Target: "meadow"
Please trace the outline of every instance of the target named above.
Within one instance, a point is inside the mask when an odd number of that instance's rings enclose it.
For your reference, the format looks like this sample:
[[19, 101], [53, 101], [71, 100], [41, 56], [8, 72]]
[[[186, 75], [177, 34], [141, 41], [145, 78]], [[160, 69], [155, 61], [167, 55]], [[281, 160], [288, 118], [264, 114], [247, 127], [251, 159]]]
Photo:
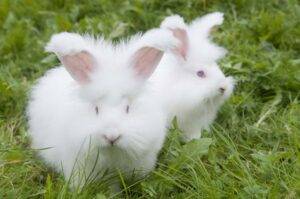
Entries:
[[[284, 198], [288, 199], [300, 198], [300, 71], [300, 4], [298, 0], [166, 0], [118, 0], [114, 1], [106, 0], [47, 0], [43, 1], [27, 0], [0, 0], [0, 7], [0, 198], [94, 198], [101, 199], [113, 197], [118, 198]], [[81, 33], [102, 34], [108, 39], [116, 40], [158, 26], [164, 17], [173, 14], [181, 14], [188, 22], [201, 15], [215, 11], [225, 12], [225, 22], [214, 33], [214, 40], [228, 49], [228, 55], [219, 62], [224, 72], [235, 77], [237, 84], [233, 95], [222, 108], [210, 132], [203, 132], [203, 139], [184, 144], [179, 141], [180, 131], [175, 122], [169, 133], [167, 140], [158, 160], [157, 167], [149, 176], [137, 182], [128, 182], [122, 181], [123, 191], [117, 194], [110, 193], [105, 180], [89, 184], [80, 192], [70, 190], [62, 176], [49, 168], [36, 156], [37, 152], [31, 149], [25, 112], [29, 90], [39, 76], [43, 75], [45, 71], [59, 63], [54, 54], [44, 53], [44, 47], [52, 34], [64, 31], [73, 31]]]

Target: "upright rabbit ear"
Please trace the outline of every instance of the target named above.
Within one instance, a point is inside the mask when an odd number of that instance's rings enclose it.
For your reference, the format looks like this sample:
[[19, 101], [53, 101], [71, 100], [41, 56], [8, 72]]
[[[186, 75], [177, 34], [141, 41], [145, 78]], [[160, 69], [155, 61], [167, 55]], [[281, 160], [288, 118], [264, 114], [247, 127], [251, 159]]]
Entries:
[[180, 43], [176, 49], [175, 48], [174, 52], [179, 55], [185, 60], [187, 55], [189, 42], [188, 35], [186, 30], [187, 28], [183, 18], [178, 15], [174, 15], [172, 16], [166, 17], [161, 24], [161, 28], [165, 28], [171, 30], [175, 38], [177, 38], [180, 42]]
[[94, 66], [94, 61], [92, 55], [86, 51], [80, 51], [82, 52], [74, 53], [76, 54], [62, 56], [60, 59], [62, 63], [73, 78], [75, 80], [82, 84], [89, 82], [89, 72], [90, 74], [93, 70]]
[[84, 40], [80, 35], [72, 33], [67, 33], [66, 32], [53, 35], [50, 41], [46, 47], [46, 51], [50, 52], [54, 52], [58, 57], [61, 62], [65, 67], [75, 81], [76, 80], [78, 83], [83, 84], [90, 82], [89, 76], [95, 67], [95, 60], [93, 56], [89, 53], [87, 49], [87, 45]]
[[145, 79], [149, 78], [154, 71], [158, 65], [163, 55], [164, 51], [170, 51], [178, 46], [178, 41], [172, 34], [169, 30], [159, 29], [152, 29], [147, 32], [138, 40], [133, 40], [133, 54], [130, 59], [132, 67], [138, 77]]
[[207, 37], [208, 37], [211, 31], [211, 30], [214, 26], [221, 25], [223, 22], [224, 18], [223, 13], [219, 12], [215, 12], [208, 14], [198, 18], [193, 21], [190, 27], [193, 31], [197, 32], [197, 34]]
[[133, 56], [133, 68], [136, 73], [138, 77], [140, 77], [144, 79], [148, 79], [154, 71], [159, 63], [163, 55], [163, 51], [160, 50], [153, 47], [142, 47], [135, 52]]
[[179, 54], [184, 60], [186, 60], [188, 48], [188, 38], [187, 33], [185, 29], [175, 28], [174, 29], [170, 29], [173, 33], [174, 36], [180, 41], [180, 45], [175, 49], [175, 53]]

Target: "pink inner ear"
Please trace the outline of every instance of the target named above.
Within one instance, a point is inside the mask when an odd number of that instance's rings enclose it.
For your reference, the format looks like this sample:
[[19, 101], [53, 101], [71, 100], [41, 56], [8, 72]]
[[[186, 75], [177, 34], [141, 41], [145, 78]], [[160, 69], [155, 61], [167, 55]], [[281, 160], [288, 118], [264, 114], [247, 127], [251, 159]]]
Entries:
[[182, 56], [185, 61], [186, 59], [188, 47], [188, 38], [186, 30], [178, 28], [174, 28], [176, 29], [171, 29], [171, 32], [172, 30], [174, 36], [178, 39], [179, 39], [181, 43], [179, 47], [175, 50], [175, 52]]
[[163, 55], [163, 52], [159, 50], [152, 47], [144, 47], [140, 49], [134, 54], [134, 65], [133, 67], [136, 72], [138, 76], [145, 78], [149, 78], [150, 76], [154, 71], [161, 59]]
[[61, 61], [66, 68], [67, 70], [73, 78], [74, 79], [80, 83], [83, 84], [89, 82], [89, 74], [93, 69], [94, 65], [93, 67], [94, 62], [92, 57], [91, 54], [85, 51], [81, 52], [80, 52], [73, 55], [66, 55], [61, 58]]

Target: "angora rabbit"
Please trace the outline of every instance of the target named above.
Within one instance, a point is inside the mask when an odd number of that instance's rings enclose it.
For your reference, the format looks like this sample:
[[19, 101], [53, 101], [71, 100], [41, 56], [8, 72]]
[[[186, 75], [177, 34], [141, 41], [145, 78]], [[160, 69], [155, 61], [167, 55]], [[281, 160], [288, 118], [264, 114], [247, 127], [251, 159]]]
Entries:
[[157, 69], [150, 79], [153, 84], [156, 91], [161, 93], [159, 95], [164, 102], [166, 109], [169, 114], [168, 120], [170, 124], [173, 117], [176, 115], [179, 126], [184, 132], [183, 140], [188, 141], [193, 139], [200, 138], [202, 129], [208, 129], [209, 125], [213, 122], [217, 114], [218, 109], [231, 94], [234, 86], [233, 78], [225, 76], [218, 66], [217, 61], [225, 55], [226, 51], [212, 42], [209, 38], [210, 32], [212, 27], [222, 24], [223, 20], [223, 14], [216, 12], [204, 16], [193, 21], [190, 25], [186, 25], [181, 17], [177, 15], [167, 17], [161, 24], [161, 29], [168, 29], [172, 31], [174, 36], [182, 42], [177, 49], [165, 54]]
[[139, 34], [126, 41], [114, 44], [105, 41], [101, 38], [95, 39], [91, 37], [72, 33], [62, 33], [53, 35], [45, 50], [49, 52], [54, 52], [61, 62], [62, 66], [49, 70], [38, 82], [32, 91], [28, 107], [29, 131], [32, 138], [32, 148], [40, 149], [39, 154], [44, 160], [58, 171], [63, 173], [68, 180], [71, 176], [73, 186], [82, 186], [92, 176], [93, 178], [101, 172], [109, 171], [113, 172], [117, 170], [122, 171], [125, 175], [130, 175], [134, 170], [139, 177], [145, 175], [154, 168], [158, 152], [162, 147], [166, 132], [166, 117], [158, 103], [148, 97], [146, 81], [156, 68], [165, 50], [173, 49], [179, 42], [169, 30], [155, 29], [143, 34]]

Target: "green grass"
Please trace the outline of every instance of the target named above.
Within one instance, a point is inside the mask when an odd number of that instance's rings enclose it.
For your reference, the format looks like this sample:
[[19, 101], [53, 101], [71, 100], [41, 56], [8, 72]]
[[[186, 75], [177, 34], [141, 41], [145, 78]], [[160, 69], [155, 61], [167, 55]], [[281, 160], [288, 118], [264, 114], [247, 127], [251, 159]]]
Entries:
[[88, 1], [68, 0], [37, 1], [33, 0], [0, 0], [0, 7], [0, 198], [103, 198], [111, 196], [104, 183], [95, 183], [85, 187], [81, 193], [69, 190], [62, 176], [52, 171], [37, 158], [35, 151], [30, 149], [30, 140], [27, 133], [27, 126], [24, 114], [29, 90], [35, 81], [39, 77], [48, 69], [58, 63], [55, 56], [43, 52], [43, 47], [53, 33], [64, 31], [86, 32], [96, 34], [101, 34], [110, 39], [117, 39], [158, 26], [164, 17], [174, 13], [181, 14], [189, 21], [200, 15], [214, 11], [221, 11], [225, 13], [225, 22], [215, 34], [215, 40], [229, 49], [229, 55], [220, 62], [225, 73], [235, 77], [238, 81], [237, 87], [233, 96], [223, 107], [210, 132], [204, 132], [203, 139], [184, 145], [178, 141], [179, 132], [177, 128], [171, 129], [167, 142], [159, 158], [157, 169], [145, 179], [133, 184], [124, 181], [125, 190], [116, 196], [120, 198], [291, 198], [300, 198], [300, 108], [299, 101], [300, 79], [300, 6], [298, 0], [234, 0], [230, 1], [220, 0], [202, 0], [178, 1], [172, 0], [126, 1], [92, 0]]

